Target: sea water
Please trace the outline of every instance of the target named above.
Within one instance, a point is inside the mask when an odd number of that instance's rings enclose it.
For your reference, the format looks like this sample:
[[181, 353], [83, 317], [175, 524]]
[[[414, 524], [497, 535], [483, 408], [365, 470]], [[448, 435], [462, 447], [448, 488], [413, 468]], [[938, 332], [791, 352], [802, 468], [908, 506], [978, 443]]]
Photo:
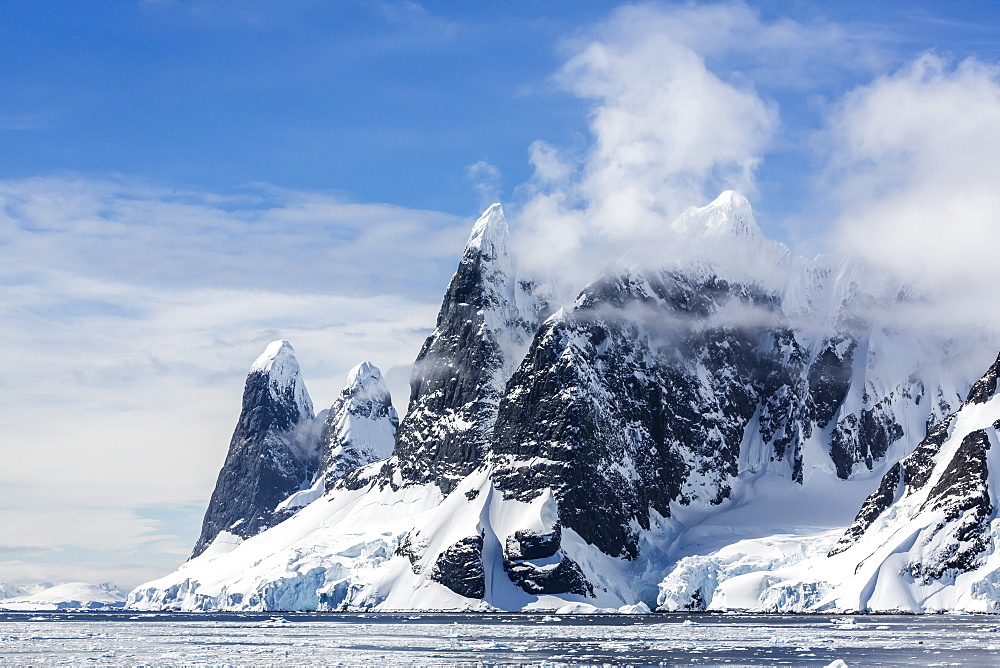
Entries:
[[70, 664], [140, 666], [376, 665], [381, 666], [431, 665], [510, 666], [614, 665], [649, 666], [685, 664], [714, 665], [828, 665], [839, 660], [848, 665], [995, 665], [1000, 663], [1000, 617], [972, 615], [882, 616], [671, 614], [636, 615], [460, 614], [252, 613], [57, 612], [0, 613], [0, 665], [37, 665]]

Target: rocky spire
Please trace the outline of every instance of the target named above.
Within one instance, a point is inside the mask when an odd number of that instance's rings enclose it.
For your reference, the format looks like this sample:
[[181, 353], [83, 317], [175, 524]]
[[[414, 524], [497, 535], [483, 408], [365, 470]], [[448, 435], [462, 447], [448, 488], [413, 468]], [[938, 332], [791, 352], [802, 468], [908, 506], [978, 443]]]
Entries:
[[324, 487], [328, 489], [347, 473], [368, 464], [388, 458], [392, 453], [399, 421], [380, 370], [370, 362], [366, 361], [354, 367], [349, 373], [347, 384], [331, 407], [325, 422], [319, 444], [320, 475], [324, 480]]
[[434, 482], [446, 493], [483, 461], [504, 386], [523, 356], [548, 307], [546, 300], [538, 296], [537, 284], [519, 277], [507, 246], [509, 231], [501, 206], [495, 203], [476, 221], [458, 267], [448, 286], [435, 328], [422, 347], [412, 372], [409, 411], [400, 425], [394, 457], [385, 474], [393, 485]]
[[221, 470], [204, 519], [201, 534], [191, 557], [198, 556], [224, 531], [244, 539], [253, 536], [283, 519], [283, 515], [274, 512], [279, 503], [295, 492], [311, 478], [316, 466], [315, 456], [308, 444], [300, 444], [295, 437], [296, 426], [313, 418], [313, 408], [291, 345], [280, 339], [271, 343], [252, 365], [245, 384], [242, 409], [225, 462]]

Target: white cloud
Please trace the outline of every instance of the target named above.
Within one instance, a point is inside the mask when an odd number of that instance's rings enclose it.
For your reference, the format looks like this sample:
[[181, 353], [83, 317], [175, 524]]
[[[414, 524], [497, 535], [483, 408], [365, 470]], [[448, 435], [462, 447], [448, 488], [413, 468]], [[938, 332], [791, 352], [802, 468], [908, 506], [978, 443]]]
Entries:
[[668, 224], [685, 208], [708, 201], [725, 188], [754, 193], [754, 172], [777, 126], [777, 111], [746, 83], [725, 80], [707, 67], [704, 57], [685, 42], [684, 24], [703, 19], [703, 11], [713, 15], [748, 14], [748, 8], [739, 5], [678, 12], [652, 6], [627, 7], [619, 10], [592, 33], [571, 43], [571, 56], [557, 78], [562, 86], [591, 104], [589, 124], [593, 139], [581, 157], [568, 156], [546, 143], [536, 143], [530, 152], [536, 178], [521, 193], [526, 199], [517, 217], [525, 230], [521, 252], [530, 262], [549, 267], [557, 260], [560, 271], [573, 285], [633, 244], [654, 241], [666, 245]]
[[624, 6], [612, 12], [605, 20], [563, 43], [567, 61], [554, 82], [588, 104], [590, 137], [581, 145], [560, 148], [539, 140], [529, 150], [535, 177], [515, 191], [518, 204], [513, 213], [519, 250], [528, 263], [560, 275], [570, 287], [577, 288], [630, 247], [660, 248], [666, 261], [674, 251], [669, 225], [687, 207], [705, 205], [725, 189], [735, 189], [758, 203], [758, 169], [771, 151], [802, 154], [809, 130], [807, 126], [786, 127], [780, 122], [777, 99], [794, 100], [797, 123], [808, 107], [809, 125], [825, 103], [818, 97], [858, 76], [883, 68], [889, 59], [885, 35], [816, 18], [800, 22], [785, 17], [767, 18], [747, 2], [718, 3], [650, 3]]
[[705, 59], [711, 69], [724, 77], [738, 76], [763, 87], [802, 90], [814, 89], [844, 78], [846, 73], [865, 73], [884, 67], [889, 54], [879, 45], [888, 38], [868, 28], [848, 27], [816, 17], [805, 23], [782, 16], [764, 19], [759, 10], [746, 2], [710, 3], [644, 4], [624, 7], [616, 13], [614, 21], [628, 25], [628, 30], [638, 35], [653, 36], [685, 45]]
[[0, 241], [17, 261], [0, 268], [4, 271], [28, 272], [33, 267], [57, 267], [91, 276], [134, 284], [182, 287], [233, 287], [344, 294], [402, 294], [422, 298], [443, 287], [453, 269], [454, 255], [467, 235], [468, 221], [437, 212], [413, 210], [382, 204], [358, 204], [330, 195], [257, 186], [236, 195], [171, 190], [125, 180], [96, 180], [67, 177], [0, 182]]
[[839, 107], [830, 127], [832, 162], [827, 182], [843, 210], [833, 240], [843, 250], [889, 268], [924, 290], [939, 297], [934, 303], [942, 318], [957, 317], [1000, 324], [1000, 318], [992, 307], [1000, 274], [1000, 160], [1000, 68], [970, 59], [956, 65], [935, 54], [925, 54], [899, 71], [853, 90]]
[[[406, 409], [408, 369], [433, 324], [441, 295], [472, 223], [449, 216], [382, 205], [354, 205], [331, 196], [256, 188], [246, 196], [227, 197], [206, 193], [179, 193], [121, 181], [56, 178], [0, 183], [0, 336], [6, 351], [0, 370], [0, 490], [4, 545], [56, 551], [41, 562], [16, 558], [0, 564], [0, 582], [44, 572], [47, 579], [93, 579], [105, 560], [103, 579], [129, 584], [183, 561], [223, 460], [239, 412], [244, 375], [269, 341], [284, 337], [294, 344], [307, 385], [319, 410], [333, 401], [352, 366], [368, 358], [386, 372], [397, 408]], [[179, 504], [188, 511], [157, 517], [156, 510]], [[135, 549], [118, 559], [116, 549], [129, 545]]]

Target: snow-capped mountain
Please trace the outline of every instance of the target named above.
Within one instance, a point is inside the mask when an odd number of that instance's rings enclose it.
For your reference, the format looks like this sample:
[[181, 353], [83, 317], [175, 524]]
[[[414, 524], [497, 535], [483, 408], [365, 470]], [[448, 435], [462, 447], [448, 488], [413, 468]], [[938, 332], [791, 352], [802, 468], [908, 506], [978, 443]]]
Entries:
[[366, 361], [353, 368], [348, 375], [348, 382], [330, 409], [319, 441], [320, 463], [319, 475], [324, 479], [324, 488], [329, 489], [335, 482], [349, 473], [368, 464], [386, 459], [391, 456], [395, 442], [399, 419], [379, 368]]
[[223, 531], [227, 545], [255, 535], [282, 520], [285, 513], [275, 511], [279, 504], [312, 480], [316, 465], [314, 444], [302, 439], [295, 428], [313, 421], [313, 406], [303, 381], [293, 348], [287, 341], [273, 341], [251, 366], [245, 385], [242, 408], [224, 465], [221, 470], [204, 519], [202, 531], [191, 556], [196, 557], [206, 550]]
[[[752, 572], [759, 591], [772, 570], [826, 554], [883, 475], [961, 403], [976, 376], [966, 370], [997, 342], [986, 335], [905, 328], [907, 309], [918, 298], [883, 273], [850, 260], [801, 259], [760, 233], [746, 198], [729, 191], [705, 207], [690, 209], [673, 225], [681, 253], [659, 258], [654, 248], [635, 251], [584, 288], [576, 301], [552, 314], [538, 281], [522, 276], [507, 249], [508, 227], [498, 204], [478, 219], [443, 302], [436, 327], [419, 354], [412, 376], [410, 410], [399, 425], [392, 456], [326, 482], [281, 489], [280, 522], [225, 553], [213, 550], [129, 595], [136, 608], [226, 609], [629, 609], [638, 605], [696, 609], [745, 601], [724, 583]], [[810, 597], [794, 588], [747, 607], [794, 609]], [[326, 420], [328, 438], [339, 415], [336, 403]]]
[[[790, 259], [784, 246], [763, 240], [744, 197], [727, 192], [709, 206], [688, 211], [681, 219], [684, 232], [704, 234], [706, 253], [669, 267], [625, 266], [588, 285], [574, 304], [545, 322], [502, 399], [492, 445], [495, 487], [504, 497], [527, 501], [550, 489], [558, 502], [561, 526], [573, 529], [607, 555], [637, 558], [641, 536], [656, 518], [669, 518], [676, 506], [718, 506], [733, 495], [741, 473], [773, 472], [801, 483], [806, 469], [833, 468], [841, 479], [882, 467], [891, 447], [901, 454], [910, 450], [942, 414], [957, 404], [968, 382], [940, 373], [949, 360], [948, 347], [927, 347], [924, 341], [887, 330], [854, 304], [863, 297], [874, 306], [892, 307], [895, 294], [861, 293], [853, 273]], [[761, 281], [750, 280], [746, 269], [763, 258], [772, 269]], [[724, 257], [742, 259], [733, 272], [719, 262], [718, 247], [727, 249]], [[808, 280], [806, 301], [791, 286]]]

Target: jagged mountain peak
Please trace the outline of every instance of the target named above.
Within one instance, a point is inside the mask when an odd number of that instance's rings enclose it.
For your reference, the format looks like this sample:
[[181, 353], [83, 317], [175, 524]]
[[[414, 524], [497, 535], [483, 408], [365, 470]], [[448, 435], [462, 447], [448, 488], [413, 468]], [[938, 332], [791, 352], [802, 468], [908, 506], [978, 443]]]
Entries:
[[[446, 494], [484, 460], [498, 405], [507, 382], [526, 351], [541, 321], [549, 312], [548, 300], [537, 281], [521, 273], [513, 256], [507, 252], [508, 227], [500, 204], [494, 204], [476, 221], [463, 256], [445, 294], [434, 331], [428, 337], [418, 357], [411, 378], [409, 410], [400, 425], [394, 456], [382, 479], [395, 484], [397, 479], [406, 484], [434, 481]], [[398, 467], [402, 476], [393, 476]]]
[[726, 190], [710, 203], [701, 207], [689, 207], [673, 224], [673, 228], [683, 233], [710, 239], [729, 235], [746, 240], [763, 240], [764, 236], [756, 222], [750, 202], [743, 195], [731, 190]]
[[276, 511], [278, 504], [311, 479], [316, 466], [312, 444], [301, 442], [302, 429], [314, 419], [313, 405], [303, 380], [293, 347], [284, 339], [270, 343], [251, 366], [245, 382], [241, 412], [203, 522], [202, 532], [191, 556], [196, 557], [206, 550], [221, 533], [225, 533], [223, 542], [248, 538], [281, 521], [284, 516]]
[[347, 383], [326, 414], [318, 443], [319, 467], [311, 487], [289, 499], [283, 506], [290, 509], [309, 503], [347, 474], [370, 463], [388, 458], [392, 453], [399, 421], [397, 413], [392, 404], [390, 392], [384, 382], [379, 368], [366, 360], [353, 368], [348, 372]]
[[469, 239], [466, 245], [466, 253], [472, 252], [480, 252], [491, 258], [495, 256], [497, 251], [505, 250], [507, 240], [509, 236], [509, 228], [500, 203], [494, 203], [482, 214], [473, 226]]
[[351, 369], [348, 374], [345, 388], [345, 392], [351, 390], [356, 391], [371, 387], [382, 383], [382, 375], [379, 368], [369, 361], [364, 361]]
[[648, 274], [669, 271], [706, 279], [715, 276], [730, 282], [753, 283], [776, 291], [787, 283], [790, 269], [804, 260], [793, 255], [785, 244], [767, 238], [757, 224], [750, 202], [739, 193], [728, 189], [710, 203], [700, 207], [690, 207], [669, 225], [662, 243], [643, 243], [628, 250], [606, 273], [623, 269], [636, 274]]
[[314, 414], [312, 402], [302, 378], [300, 368], [292, 346], [287, 340], [277, 340], [268, 344], [264, 351], [251, 365], [249, 375], [261, 374], [267, 377], [269, 390], [273, 399], [282, 403], [294, 402], [301, 419], [312, 418]]
[[250, 369], [252, 371], [270, 372], [273, 370], [283, 370], [289, 366], [294, 365], [296, 373], [298, 369], [298, 364], [294, 354], [294, 349], [287, 340], [277, 340], [268, 344], [262, 354], [255, 360]]

